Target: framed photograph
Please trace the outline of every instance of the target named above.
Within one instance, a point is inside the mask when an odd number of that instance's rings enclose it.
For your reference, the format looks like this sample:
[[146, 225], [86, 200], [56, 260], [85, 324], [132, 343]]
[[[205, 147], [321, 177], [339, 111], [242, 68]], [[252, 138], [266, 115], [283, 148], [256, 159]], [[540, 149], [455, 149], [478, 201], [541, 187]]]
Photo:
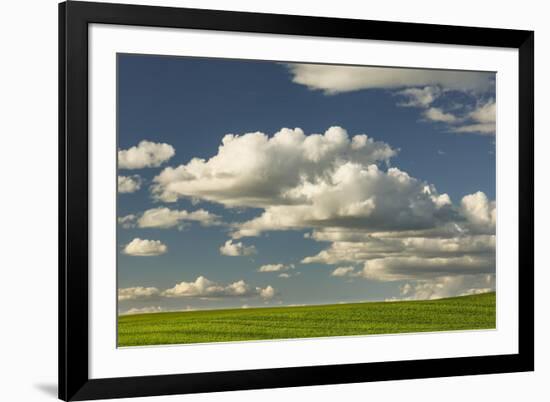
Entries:
[[534, 180], [534, 32], [528, 31], [80, 2], [72, 1], [59, 4], [59, 167], [60, 171], [59, 334], [59, 397], [65, 401], [526, 371], [534, 370]]

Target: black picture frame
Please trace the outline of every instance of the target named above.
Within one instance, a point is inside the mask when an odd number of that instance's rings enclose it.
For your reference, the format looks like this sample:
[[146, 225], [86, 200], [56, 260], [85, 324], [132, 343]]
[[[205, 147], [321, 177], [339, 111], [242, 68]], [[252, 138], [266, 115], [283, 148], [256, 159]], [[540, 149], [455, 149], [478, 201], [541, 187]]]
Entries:
[[[421, 378], [529, 371], [534, 370], [534, 32], [517, 30], [374, 21], [192, 9], [70, 1], [59, 4], [59, 398], [65, 400], [83, 400], [283, 387]], [[519, 341], [518, 354], [318, 366], [98, 379], [89, 379], [88, 320], [88, 174], [88, 27], [91, 23], [180, 28], [240, 32], [314, 36], [513, 48], [519, 50], [519, 262]]]

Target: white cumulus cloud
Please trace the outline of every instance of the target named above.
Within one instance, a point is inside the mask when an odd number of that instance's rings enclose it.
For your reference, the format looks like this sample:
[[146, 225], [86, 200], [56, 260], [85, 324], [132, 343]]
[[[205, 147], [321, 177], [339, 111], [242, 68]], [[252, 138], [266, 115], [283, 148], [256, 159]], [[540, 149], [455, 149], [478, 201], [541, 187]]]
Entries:
[[275, 289], [271, 286], [270, 285], [262, 289], [260, 289], [260, 297], [266, 300], [272, 299], [275, 295], [276, 293]]
[[154, 287], [139, 287], [134, 287], [122, 288], [118, 289], [118, 301], [122, 301], [145, 300], [155, 298], [159, 296], [160, 292], [158, 288]]
[[253, 297], [257, 296], [267, 300], [273, 298], [276, 293], [274, 288], [270, 285], [264, 288], [251, 286], [243, 280], [241, 280], [228, 284], [221, 284], [212, 281], [203, 276], [198, 276], [194, 282], [181, 282], [170, 288], [163, 291], [161, 295], [168, 298], [184, 298], [188, 297], [209, 298], [237, 297], [242, 298]]
[[137, 219], [137, 225], [141, 228], [170, 228], [180, 226], [186, 221], [194, 221], [199, 223], [204, 226], [211, 226], [221, 224], [219, 216], [202, 209], [190, 212], [183, 210], [172, 210], [166, 207], [158, 207], [146, 211]]
[[241, 242], [234, 242], [230, 239], [225, 242], [220, 248], [219, 250], [222, 255], [231, 256], [247, 256], [252, 255], [257, 253], [255, 246], [246, 246]]
[[294, 190], [307, 183], [315, 183], [333, 170], [335, 164], [340, 165], [345, 162], [367, 165], [387, 161], [397, 153], [386, 143], [374, 141], [365, 134], [356, 135], [350, 138], [346, 130], [339, 127], [331, 127], [323, 134], [315, 134], [305, 135], [301, 129], [282, 129], [271, 137], [259, 132], [237, 135], [229, 134], [224, 137], [216, 155], [207, 160], [195, 158], [188, 163], [177, 167], [167, 167], [154, 179], [153, 192], [158, 199], [167, 202], [173, 202], [182, 197], [216, 202], [229, 207], [260, 207], [276, 204], [293, 204], [301, 202], [302, 194], [296, 194]]
[[157, 167], [171, 158], [175, 155], [175, 150], [171, 145], [164, 143], [157, 143], [145, 140], [143, 140], [137, 145], [125, 150], [118, 150], [118, 165], [119, 169], [140, 169], [150, 167]]
[[493, 229], [496, 223], [496, 203], [489, 200], [483, 192], [478, 191], [476, 193], [464, 196], [461, 202], [461, 206], [462, 214], [473, 224], [479, 227], [483, 227]]
[[339, 267], [332, 271], [331, 276], [339, 277], [350, 276], [354, 276], [356, 275], [354, 267], [350, 266], [345, 266], [347, 267]]
[[429, 120], [437, 122], [452, 123], [458, 120], [457, 117], [450, 113], [447, 113], [443, 111], [439, 108], [433, 107], [429, 107], [424, 113], [424, 117]]
[[[315, 255], [304, 256], [301, 263], [341, 265], [333, 270], [332, 275], [379, 281], [411, 281], [412, 285], [449, 277], [488, 275], [495, 273], [495, 234], [496, 204], [481, 192], [467, 195], [455, 205], [447, 194], [441, 193], [431, 184], [416, 178], [396, 167], [390, 167], [390, 159], [398, 153], [387, 144], [376, 141], [363, 134], [350, 136], [344, 128], [332, 127], [323, 134], [306, 134], [300, 129], [282, 129], [271, 137], [261, 133], [225, 136], [216, 154], [208, 159], [193, 159], [183, 166], [165, 168], [154, 180], [153, 195], [162, 201], [175, 201], [180, 198], [218, 203], [230, 208], [254, 208], [259, 210], [255, 216], [247, 220], [229, 224], [231, 237], [219, 249], [221, 254], [231, 256], [253, 255], [257, 250], [236, 239], [262, 235], [266, 231], [311, 230], [307, 237], [312, 241], [327, 242], [328, 246]], [[182, 217], [181, 211], [158, 208], [152, 211], [160, 213], [162, 225], [172, 225]], [[283, 264], [267, 264], [260, 272], [284, 272]], [[468, 118], [486, 122], [490, 110]], [[484, 289], [488, 286], [470, 286], [470, 289]]]
[[132, 193], [138, 191], [141, 187], [141, 179], [139, 175], [134, 175], [130, 176], [118, 176], [118, 193]]
[[262, 231], [300, 229], [311, 227], [328, 227], [367, 228], [373, 230], [396, 228], [403, 230], [408, 229], [432, 227], [442, 221], [448, 220], [454, 213], [447, 195], [439, 195], [434, 188], [427, 192], [425, 183], [394, 167], [384, 171], [374, 164], [368, 165], [340, 161], [340, 166], [337, 162], [321, 176], [312, 182], [305, 181], [286, 193], [296, 201], [290, 204], [266, 206], [262, 215], [238, 225], [232, 235], [236, 238], [259, 235]]
[[167, 252], [167, 246], [158, 240], [151, 240], [135, 238], [124, 247], [124, 253], [128, 255], [135, 256], [155, 256], [163, 254]]
[[290, 266], [284, 264], [278, 263], [280, 264], [266, 264], [261, 266], [258, 270], [258, 272], [281, 272], [290, 269]]

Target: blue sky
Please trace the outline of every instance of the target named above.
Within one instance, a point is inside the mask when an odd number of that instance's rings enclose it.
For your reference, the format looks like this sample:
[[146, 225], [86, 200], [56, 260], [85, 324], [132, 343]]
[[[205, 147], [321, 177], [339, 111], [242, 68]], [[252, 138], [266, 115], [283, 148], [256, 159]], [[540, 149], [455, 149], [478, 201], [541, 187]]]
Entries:
[[[118, 239], [119, 312], [329, 303], [398, 298], [431, 298], [479, 292], [494, 288], [495, 114], [494, 73], [302, 65], [271, 62], [121, 54], [118, 58], [118, 143], [119, 150]], [[370, 177], [346, 188], [339, 178], [362, 174]], [[292, 142], [294, 149], [283, 147], [273, 137], [285, 127], [291, 130], [278, 136]], [[235, 135], [220, 148], [227, 134]], [[203, 159], [197, 165], [190, 162], [195, 158]]]

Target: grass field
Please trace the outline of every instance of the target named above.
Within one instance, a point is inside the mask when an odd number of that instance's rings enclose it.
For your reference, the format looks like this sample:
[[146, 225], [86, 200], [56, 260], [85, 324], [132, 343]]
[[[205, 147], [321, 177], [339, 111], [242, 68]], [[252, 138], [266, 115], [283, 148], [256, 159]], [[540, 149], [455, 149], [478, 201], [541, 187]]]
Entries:
[[427, 301], [373, 302], [360, 303], [294, 307], [259, 308], [157, 313], [119, 316], [119, 346], [129, 346], [175, 344], [315, 337], [402, 333], [475, 329], [488, 329], [496, 327], [496, 294], [492, 293]]

